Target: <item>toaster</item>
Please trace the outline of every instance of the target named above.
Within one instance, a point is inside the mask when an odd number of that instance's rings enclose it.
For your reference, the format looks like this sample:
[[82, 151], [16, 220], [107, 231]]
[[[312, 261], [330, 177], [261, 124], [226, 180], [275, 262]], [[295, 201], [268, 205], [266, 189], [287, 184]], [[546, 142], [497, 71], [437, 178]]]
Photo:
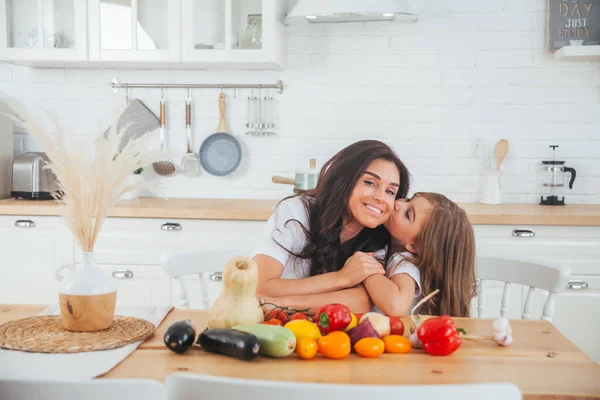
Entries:
[[53, 199], [52, 193], [59, 190], [55, 174], [49, 169], [44, 167], [48, 164], [49, 159], [45, 153], [37, 152], [29, 152], [20, 154], [14, 156], [12, 174], [12, 189], [10, 193], [10, 197], [17, 198], [39, 200], [48, 200]]

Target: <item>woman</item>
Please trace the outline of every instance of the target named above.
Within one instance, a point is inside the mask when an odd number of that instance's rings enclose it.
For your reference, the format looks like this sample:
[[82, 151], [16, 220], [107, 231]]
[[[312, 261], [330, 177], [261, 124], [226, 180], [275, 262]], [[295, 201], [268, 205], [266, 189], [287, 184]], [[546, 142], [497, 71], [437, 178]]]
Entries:
[[[390, 239], [389, 234], [382, 224], [390, 217], [396, 199], [406, 196], [409, 188], [409, 172], [391, 148], [383, 143], [375, 140], [363, 140], [346, 147], [326, 162], [321, 171], [316, 188], [300, 195], [287, 198], [280, 202], [267, 222], [254, 257], [259, 267], [259, 279], [258, 292], [262, 300], [289, 307], [316, 309], [325, 304], [339, 302], [358, 312], [371, 310], [371, 303], [365, 288], [360, 284], [368, 275], [385, 273], [381, 264], [367, 255], [361, 259], [362, 252], [378, 252], [378, 256], [385, 257], [385, 251]], [[348, 258], [357, 252], [361, 253], [347, 263]]]

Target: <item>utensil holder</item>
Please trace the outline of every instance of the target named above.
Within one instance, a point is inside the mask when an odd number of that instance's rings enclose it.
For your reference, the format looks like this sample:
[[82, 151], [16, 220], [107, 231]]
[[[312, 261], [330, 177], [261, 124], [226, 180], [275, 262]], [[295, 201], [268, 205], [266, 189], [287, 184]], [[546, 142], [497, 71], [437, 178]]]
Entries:
[[481, 194], [481, 202], [485, 204], [502, 204], [502, 194], [501, 175], [499, 170], [491, 169], [486, 169], [485, 172]]

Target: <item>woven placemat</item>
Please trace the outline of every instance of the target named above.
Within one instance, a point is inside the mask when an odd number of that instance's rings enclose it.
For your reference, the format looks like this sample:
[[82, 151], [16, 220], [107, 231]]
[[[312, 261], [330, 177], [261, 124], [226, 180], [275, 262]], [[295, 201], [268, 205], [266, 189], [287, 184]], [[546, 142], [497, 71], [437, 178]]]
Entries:
[[74, 332], [66, 330], [62, 325], [60, 316], [54, 315], [50, 316], [36, 316], [10, 321], [0, 326], [0, 348], [40, 353], [76, 353], [111, 349], [121, 347], [128, 344], [148, 338], [153, 333], [155, 326], [151, 323], [143, 319], [126, 316], [115, 316], [112, 325], [104, 330], [92, 332]]

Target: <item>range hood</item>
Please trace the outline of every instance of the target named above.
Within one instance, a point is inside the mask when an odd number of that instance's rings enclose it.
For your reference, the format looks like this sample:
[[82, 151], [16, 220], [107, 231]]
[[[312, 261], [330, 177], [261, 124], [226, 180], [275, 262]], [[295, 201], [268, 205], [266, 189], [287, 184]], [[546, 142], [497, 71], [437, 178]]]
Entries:
[[417, 15], [412, 8], [407, 0], [298, 0], [286, 17], [283, 22], [285, 25], [300, 24], [323, 23], [360, 22], [385, 21], [395, 21], [414, 22], [418, 19]]

